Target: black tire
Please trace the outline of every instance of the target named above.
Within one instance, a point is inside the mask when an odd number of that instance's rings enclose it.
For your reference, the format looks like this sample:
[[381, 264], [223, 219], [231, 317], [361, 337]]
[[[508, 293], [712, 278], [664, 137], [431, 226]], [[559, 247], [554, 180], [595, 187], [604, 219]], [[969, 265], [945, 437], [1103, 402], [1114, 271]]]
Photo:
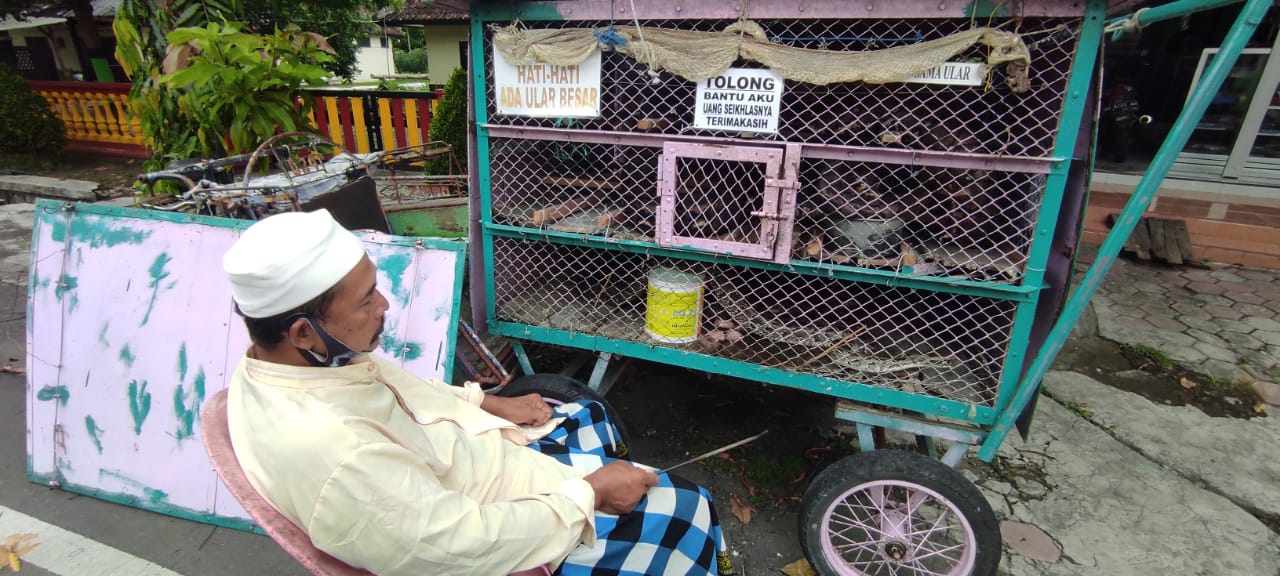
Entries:
[[[1000, 530], [994, 512], [979, 490], [959, 473], [941, 462], [916, 453], [898, 450], [876, 450], [847, 457], [826, 468], [816, 476], [803, 497], [799, 520], [801, 544], [807, 558], [818, 574], [825, 576], [877, 573], [868, 566], [889, 567], [890, 574], [914, 574], [911, 564], [919, 550], [919, 538], [892, 538], [880, 532], [882, 527], [904, 520], [901, 508], [891, 507], [894, 518], [872, 512], [866, 506], [855, 508], [845, 504], [857, 500], [868, 501], [864, 488], [887, 487], [887, 499], [891, 505], [896, 497], [911, 491], [929, 498], [916, 506], [915, 513], [906, 515], [909, 531], [915, 532], [922, 523], [926, 529], [933, 524], [928, 517], [937, 504], [936, 520], [948, 513], [958, 516], [956, 539], [945, 539], [945, 544], [965, 542], [960, 557], [953, 559], [940, 555], [928, 559], [930, 572], [942, 574], [968, 574], [986, 576], [995, 574], [1002, 554]], [[845, 550], [837, 552], [828, 531], [828, 510], [837, 511], [842, 515], [840, 527], [852, 529], [852, 538], [846, 532], [840, 543]], [[874, 519], [873, 530], [877, 535], [864, 538], [857, 536], [856, 522], [849, 521], [860, 511]], [[972, 568], [966, 572], [962, 569], [972, 555]], [[902, 562], [892, 559], [891, 555], [901, 555]], [[853, 559], [862, 567], [854, 567]]]
[[631, 460], [631, 454], [629, 436], [621, 419], [611, 405], [599, 394], [586, 385], [572, 378], [554, 373], [541, 373], [516, 378], [496, 393], [500, 396], [507, 397], [520, 396], [535, 393], [539, 394], [551, 404], [556, 405], [581, 400], [589, 400], [598, 402], [603, 405], [607, 416], [614, 424], [619, 434], [616, 457]]

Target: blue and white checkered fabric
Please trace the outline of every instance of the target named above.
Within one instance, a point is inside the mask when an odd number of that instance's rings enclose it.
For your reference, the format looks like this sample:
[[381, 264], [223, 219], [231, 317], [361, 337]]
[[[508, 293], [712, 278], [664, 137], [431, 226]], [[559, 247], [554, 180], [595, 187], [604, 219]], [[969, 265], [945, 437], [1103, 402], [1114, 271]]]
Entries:
[[[580, 546], [571, 553], [555, 574], [565, 576], [721, 575], [720, 565], [729, 566], [726, 546], [710, 494], [703, 488], [678, 476], [659, 474], [659, 485], [652, 488], [631, 513], [620, 516], [596, 513], [597, 544], [591, 548]], [[529, 446], [568, 465], [588, 470], [594, 470], [613, 460], [618, 436], [602, 405], [591, 401], [580, 401], [556, 407], [555, 414], [566, 418], [550, 435]]]

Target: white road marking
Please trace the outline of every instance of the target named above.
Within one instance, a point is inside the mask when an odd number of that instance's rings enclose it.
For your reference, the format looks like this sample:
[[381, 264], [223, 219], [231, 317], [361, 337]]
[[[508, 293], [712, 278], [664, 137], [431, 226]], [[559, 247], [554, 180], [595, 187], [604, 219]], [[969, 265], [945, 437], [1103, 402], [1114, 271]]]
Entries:
[[20, 556], [23, 562], [28, 562], [60, 576], [79, 576], [90, 574], [97, 576], [180, 576], [179, 574], [148, 561], [70, 531], [58, 527], [4, 506], [0, 506], [0, 543], [14, 535], [31, 533], [37, 536], [28, 542], [39, 545]]

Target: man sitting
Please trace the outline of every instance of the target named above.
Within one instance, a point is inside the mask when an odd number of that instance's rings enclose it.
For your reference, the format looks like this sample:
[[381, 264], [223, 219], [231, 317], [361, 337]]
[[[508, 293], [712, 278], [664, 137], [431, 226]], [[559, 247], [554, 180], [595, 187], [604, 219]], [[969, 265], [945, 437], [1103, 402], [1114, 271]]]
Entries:
[[498, 575], [550, 564], [561, 574], [713, 574], [731, 571], [713, 504], [708, 492], [690, 482], [615, 459], [615, 431], [598, 402], [570, 403], [553, 410], [537, 395], [507, 398], [486, 394], [474, 382], [458, 387], [416, 377], [369, 353], [378, 345], [388, 304], [376, 285], [376, 271], [360, 240], [323, 211], [274, 215], [251, 226], [225, 255], [223, 265], [253, 343], [229, 381], [227, 417], [233, 446], [249, 481], [276, 509], [308, 533], [316, 547], [352, 565], [381, 575]]

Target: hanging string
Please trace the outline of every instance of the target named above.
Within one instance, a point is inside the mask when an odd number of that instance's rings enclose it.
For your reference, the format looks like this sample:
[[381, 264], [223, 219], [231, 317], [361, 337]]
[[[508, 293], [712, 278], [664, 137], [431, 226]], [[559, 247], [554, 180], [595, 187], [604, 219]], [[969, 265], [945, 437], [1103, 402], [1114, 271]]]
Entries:
[[[640, 24], [635, 6], [635, 0], [629, 0], [634, 22], [640, 42], [645, 45], [652, 53], [652, 48], [648, 46], [644, 38], [643, 29]], [[650, 79], [650, 83], [655, 85], [660, 83], [659, 74], [650, 63], [648, 66], [647, 74]]]
[[615, 28], [615, 0], [610, 0], [610, 20], [609, 25], [604, 32], [596, 31], [594, 33], [596, 39], [602, 51], [607, 51], [614, 50], [627, 44], [627, 40], [619, 35]]

